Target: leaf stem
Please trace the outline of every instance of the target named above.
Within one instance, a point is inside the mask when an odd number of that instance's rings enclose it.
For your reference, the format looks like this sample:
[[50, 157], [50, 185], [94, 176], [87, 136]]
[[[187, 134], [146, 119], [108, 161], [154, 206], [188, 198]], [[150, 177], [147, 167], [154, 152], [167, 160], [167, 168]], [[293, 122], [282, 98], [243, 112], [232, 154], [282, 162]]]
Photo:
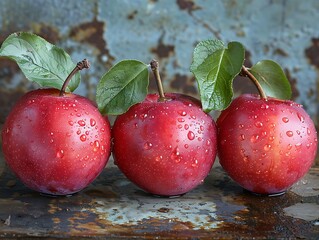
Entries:
[[243, 65], [241, 71], [241, 75], [244, 76], [248, 77], [255, 85], [257, 88], [261, 98], [265, 100], [267, 100], [267, 96], [262, 88], [262, 87], [258, 81], [252, 73]]
[[151, 69], [155, 78], [157, 84], [158, 90], [160, 96], [159, 101], [165, 101], [166, 99], [164, 92], [162, 83], [158, 68], [159, 68], [159, 66], [158, 61], [153, 59], [150, 63]]
[[85, 59], [83, 60], [82, 61], [77, 63], [76, 67], [73, 69], [64, 82], [59, 95], [62, 96], [64, 95], [67, 87], [73, 76], [79, 71], [85, 68], [89, 68], [90, 66], [89, 60]]

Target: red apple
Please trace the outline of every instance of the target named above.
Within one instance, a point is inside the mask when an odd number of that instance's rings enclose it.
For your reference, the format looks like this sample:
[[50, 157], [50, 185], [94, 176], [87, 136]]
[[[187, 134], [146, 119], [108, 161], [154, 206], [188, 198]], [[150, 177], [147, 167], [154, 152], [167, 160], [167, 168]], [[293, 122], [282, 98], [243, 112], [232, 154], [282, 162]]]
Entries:
[[6, 161], [9, 166], [12, 170], [25, 185], [32, 189], [46, 194], [65, 195], [77, 192], [84, 188], [94, 180], [101, 172], [107, 163], [110, 153], [110, 124], [99, 112], [95, 105], [86, 98], [70, 93], [65, 93], [61, 96], [60, 90], [54, 89], [39, 89], [25, 94], [16, 104], [7, 118], [3, 127], [2, 138], [2, 147]]
[[227, 109], [223, 111], [217, 121], [218, 133], [219, 140], [218, 145], [218, 151], [220, 163], [225, 170], [230, 176], [234, 180], [244, 188], [255, 193], [262, 194], [274, 194], [286, 191], [291, 186], [297, 181], [304, 176], [311, 166], [314, 161], [317, 149], [317, 135], [315, 127], [312, 121], [301, 105], [297, 104], [292, 101], [286, 101], [273, 98], [263, 99], [258, 96], [245, 94], [235, 99]]
[[135, 105], [122, 115], [117, 118], [112, 129], [114, 140], [113, 152], [115, 161], [120, 170], [125, 174], [127, 178], [141, 188], [150, 193], [163, 196], [170, 196], [183, 194], [194, 188], [202, 182], [208, 174], [214, 162], [216, 154], [216, 125], [212, 118], [207, 114], [203, 112], [199, 101], [188, 96], [177, 94], [165, 94], [166, 100], [159, 101], [159, 95], [155, 94], [149, 94], [143, 102]]

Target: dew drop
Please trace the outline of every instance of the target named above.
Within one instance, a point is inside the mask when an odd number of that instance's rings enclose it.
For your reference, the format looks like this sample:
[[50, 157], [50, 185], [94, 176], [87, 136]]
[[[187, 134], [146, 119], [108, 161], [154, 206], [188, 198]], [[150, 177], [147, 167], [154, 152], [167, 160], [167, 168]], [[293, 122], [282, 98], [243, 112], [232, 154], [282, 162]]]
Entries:
[[177, 121], [180, 122], [185, 122], [185, 119], [183, 118], [178, 118]]
[[261, 128], [263, 125], [263, 123], [258, 121], [258, 122], [255, 123], [255, 125], [257, 128]]
[[105, 132], [105, 128], [101, 128], [100, 130], [101, 132]]
[[189, 131], [187, 135], [188, 139], [190, 140], [194, 140], [195, 136], [195, 134], [191, 131]]
[[183, 146], [187, 149], [189, 146], [190, 145], [186, 144]]
[[163, 159], [163, 156], [157, 156], [155, 159], [156, 162], [158, 162]]
[[194, 163], [191, 164], [192, 167], [196, 167], [198, 165], [198, 161], [197, 158], [194, 162]]
[[204, 126], [201, 125], [200, 128], [201, 131], [204, 131]]
[[270, 144], [266, 144], [264, 147], [265, 152], [266, 151], [269, 151], [271, 149], [271, 145]]
[[296, 149], [299, 149], [297, 150], [301, 149], [302, 145], [302, 143], [299, 143], [295, 144]]
[[74, 122], [70, 120], [69, 122], [68, 120], [68, 124], [71, 126], [75, 125], [74, 124]]
[[95, 119], [90, 118], [92, 119], [90, 119], [90, 124], [92, 127], [96, 125], [96, 123]]
[[307, 129], [307, 134], [310, 135], [311, 133], [311, 131], [308, 127]]
[[211, 145], [211, 141], [209, 140], [207, 140], [206, 143], [207, 146], [210, 146]]
[[153, 143], [147, 142], [144, 144], [144, 149], [147, 150], [151, 149], [153, 145], [151, 144]]
[[180, 110], [182, 111], [178, 111], [179, 115], [184, 116], [188, 115], [187, 114], [187, 112]]
[[270, 106], [266, 104], [262, 104], [261, 107], [261, 109], [268, 109], [269, 107]]
[[82, 134], [80, 137], [80, 139], [82, 142], [86, 141], [87, 138], [86, 135]]
[[64, 156], [64, 152], [65, 151], [61, 150], [56, 153], [56, 157], [61, 158], [65, 157]]
[[247, 163], [249, 159], [246, 155], [243, 159], [244, 162]]
[[282, 120], [284, 123], [288, 123], [289, 121], [290, 120], [286, 117], [283, 117]]
[[180, 124], [178, 124], [178, 128], [180, 129], [184, 127]]
[[89, 135], [89, 131], [85, 131], [85, 134], [88, 135]]
[[198, 137], [198, 141], [202, 141], [202, 138], [200, 137]]
[[274, 136], [270, 136], [268, 139], [270, 140], [268, 141], [274, 141], [275, 139], [275, 137]]
[[259, 136], [260, 135], [256, 134], [252, 136], [250, 140], [252, 143], [256, 143], [259, 139]]
[[304, 118], [299, 112], [297, 112], [297, 116], [302, 123], [303, 123], [305, 119]]
[[288, 137], [292, 137], [293, 136], [293, 132], [291, 131], [287, 131], [286, 134]]
[[138, 128], [138, 124], [136, 123], [134, 123], [134, 128], [137, 129]]
[[245, 140], [245, 135], [243, 134], [241, 134], [240, 137], [241, 140]]
[[299, 136], [301, 133], [298, 129], [296, 132]]
[[176, 163], [179, 163], [181, 161], [180, 156], [179, 148], [177, 146], [172, 153], [171, 155], [171, 159], [174, 160], [175, 160]]
[[50, 143], [53, 143], [55, 141], [52, 139], [50, 139]]
[[79, 128], [76, 133], [79, 135], [81, 134], [81, 130]]
[[100, 144], [98, 140], [95, 140], [93, 144], [94, 148], [93, 150], [94, 152], [98, 151], [98, 150], [100, 146]]
[[241, 129], [244, 128], [244, 124], [239, 124], [239, 126], [237, 126]]
[[185, 130], [188, 130], [189, 129], [189, 125], [187, 124], [185, 124], [184, 127]]
[[292, 144], [288, 144], [287, 149], [290, 150], [291, 150], [292, 146]]
[[85, 126], [86, 125], [84, 121], [83, 120], [79, 120], [78, 123], [80, 126]]

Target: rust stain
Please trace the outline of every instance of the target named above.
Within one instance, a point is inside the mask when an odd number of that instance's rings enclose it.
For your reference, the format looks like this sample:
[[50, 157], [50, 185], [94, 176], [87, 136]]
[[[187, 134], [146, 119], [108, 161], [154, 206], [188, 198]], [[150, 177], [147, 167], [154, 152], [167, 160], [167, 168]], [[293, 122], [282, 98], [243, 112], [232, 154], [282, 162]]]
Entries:
[[167, 45], [163, 43], [163, 35], [159, 40], [159, 42], [156, 48], [153, 48], [152, 47], [151, 52], [155, 54], [160, 58], [167, 58], [171, 55], [174, 54], [175, 47], [172, 45]]
[[54, 44], [61, 40], [58, 29], [52, 26], [42, 23], [32, 23], [31, 26], [32, 32], [40, 36], [45, 39], [49, 42], [53, 44]]
[[287, 69], [284, 70], [284, 71], [287, 78], [291, 85], [292, 93], [292, 99], [296, 99], [299, 95], [299, 92], [297, 84], [297, 80], [291, 76], [290, 71]]
[[184, 10], [189, 12], [190, 14], [193, 11], [203, 9], [200, 6], [196, 5], [194, 1], [192, 0], [176, 0], [177, 4], [181, 10]]
[[70, 32], [70, 36], [73, 40], [84, 43], [87, 43], [95, 47], [97, 51], [95, 54], [96, 55], [101, 58], [105, 54], [108, 58], [107, 62], [106, 62], [109, 67], [111, 66], [113, 61], [114, 61], [114, 57], [110, 55], [110, 53], [107, 47], [107, 44], [103, 37], [104, 33], [105, 22], [101, 21], [99, 21], [95, 18], [92, 22], [88, 22], [84, 23], [72, 28]]
[[196, 87], [195, 86], [195, 78], [184, 75], [176, 74], [174, 78], [171, 82], [170, 86], [174, 89], [184, 93], [185, 94], [196, 95], [198, 92]]
[[319, 68], [319, 38], [313, 38], [312, 41], [312, 46], [308, 47], [310, 48], [305, 49], [305, 54], [306, 56], [309, 60], [312, 65], [313, 65], [317, 68]]
[[132, 20], [133, 20], [138, 12], [139, 11], [135, 10], [134, 11], [130, 13], [127, 17], [127, 19]]

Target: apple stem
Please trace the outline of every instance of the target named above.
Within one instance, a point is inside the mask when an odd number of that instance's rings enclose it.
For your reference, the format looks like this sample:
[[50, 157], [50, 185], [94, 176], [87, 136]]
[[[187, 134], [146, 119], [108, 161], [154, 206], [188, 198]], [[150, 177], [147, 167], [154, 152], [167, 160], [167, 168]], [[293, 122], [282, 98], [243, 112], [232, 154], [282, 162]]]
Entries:
[[245, 76], [249, 78], [254, 83], [257, 88], [261, 98], [265, 100], [267, 100], [267, 96], [262, 88], [262, 87], [258, 81], [255, 77], [251, 72], [249, 72], [248, 68], [247, 68], [244, 66], [242, 66], [241, 73], [242, 76]]
[[59, 95], [62, 96], [64, 95], [67, 87], [70, 81], [75, 74], [79, 71], [85, 68], [89, 68], [90, 66], [89, 60], [85, 59], [80, 62], [78, 62], [76, 66], [68, 76], [64, 82]]
[[150, 63], [150, 66], [155, 78], [157, 84], [158, 90], [160, 96], [159, 101], [165, 101], [166, 99], [163, 89], [163, 87], [161, 79], [158, 68], [159, 68], [159, 64], [158, 61], [153, 59]]

